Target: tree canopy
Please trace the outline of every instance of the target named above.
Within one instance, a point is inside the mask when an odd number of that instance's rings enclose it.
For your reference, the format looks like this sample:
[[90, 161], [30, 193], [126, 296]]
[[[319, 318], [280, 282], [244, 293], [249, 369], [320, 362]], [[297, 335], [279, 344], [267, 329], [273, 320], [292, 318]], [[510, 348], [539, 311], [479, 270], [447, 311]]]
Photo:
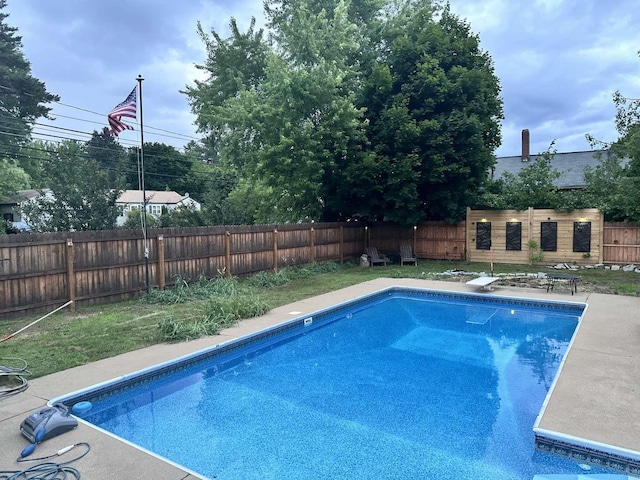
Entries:
[[57, 144], [46, 144], [48, 151], [53, 152], [41, 163], [50, 193], [41, 195], [33, 202], [28, 203], [24, 208], [29, 224], [37, 231], [70, 231], [99, 230], [115, 228], [116, 219], [120, 211], [115, 202], [121, 192], [113, 183], [106, 171], [100, 169], [99, 164], [84, 153], [81, 145], [75, 141], [70, 140]]
[[199, 67], [209, 73], [209, 78], [186, 89], [199, 128], [219, 153], [220, 166], [243, 179], [234, 188], [251, 192], [257, 206], [254, 220], [271, 221], [370, 219], [387, 219], [409, 224], [429, 219], [457, 220], [462, 216], [469, 197], [475, 195], [487, 177], [494, 150], [500, 143], [499, 124], [503, 112], [499, 85], [490, 56], [479, 47], [479, 40], [465, 23], [436, 1], [420, 0], [347, 2], [342, 0], [273, 0], [265, 2], [265, 12], [271, 35], [267, 40], [253, 21], [245, 34], [240, 32], [234, 19], [230, 23], [231, 36], [224, 40], [214, 29], [208, 36], [199, 24], [198, 29], [207, 50], [207, 61]]
[[17, 28], [10, 26], [7, 22], [8, 14], [3, 11], [7, 4], [6, 0], [0, 0], [0, 148], [0, 157], [6, 157], [15, 152], [17, 147], [28, 142], [32, 124], [39, 118], [48, 116], [49, 109], [46, 104], [60, 99], [47, 91], [44, 83], [32, 76], [30, 65], [21, 51], [22, 45], [21, 37], [17, 35]]

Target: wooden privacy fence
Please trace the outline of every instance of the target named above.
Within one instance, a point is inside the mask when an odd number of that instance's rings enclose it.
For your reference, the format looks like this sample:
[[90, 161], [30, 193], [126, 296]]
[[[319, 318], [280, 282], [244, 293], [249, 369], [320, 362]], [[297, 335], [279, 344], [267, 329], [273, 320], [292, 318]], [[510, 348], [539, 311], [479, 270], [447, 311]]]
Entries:
[[411, 245], [418, 258], [431, 259], [461, 260], [465, 258], [465, 221], [457, 224], [449, 224], [445, 222], [432, 221], [412, 228], [403, 228], [393, 224], [379, 223], [365, 227], [366, 242], [368, 246], [374, 246], [380, 251], [392, 257], [399, 254], [400, 245]]
[[[317, 261], [340, 261], [357, 258], [364, 253], [366, 246], [375, 246], [381, 252], [393, 257], [399, 254], [400, 245], [411, 245], [419, 258], [479, 261], [490, 261], [491, 251], [477, 248], [477, 223], [492, 220], [493, 255], [495, 263], [526, 263], [529, 258], [528, 239], [540, 239], [542, 222], [558, 222], [558, 247], [555, 252], [544, 252], [544, 262], [609, 263], [640, 264], [640, 224], [602, 223], [600, 213], [594, 210], [560, 214], [552, 210], [522, 211], [468, 211], [467, 221], [453, 225], [442, 222], [430, 222], [410, 228], [384, 223], [367, 225], [355, 222], [281, 225], [207, 227], [151, 230], [148, 239], [149, 254], [148, 259], [149, 287], [162, 289], [174, 283], [177, 275], [195, 281], [200, 275], [210, 278], [223, 274], [239, 276]], [[6, 235], [0, 236], [0, 318], [50, 310], [71, 300], [83, 304], [100, 303], [137, 296], [146, 289], [144, 242], [141, 232], [130, 230], [111, 231]], [[591, 240], [589, 256], [571, 251], [569, 241], [574, 222], [582, 223], [591, 221]], [[521, 223], [521, 250], [506, 250], [506, 223]]]
[[207, 227], [150, 230], [148, 238], [148, 261], [144, 255], [145, 242], [141, 231], [125, 230], [0, 236], [0, 319], [19, 314], [47, 310], [71, 300], [75, 303], [90, 304], [128, 298], [139, 294], [146, 289], [146, 274], [148, 270], [150, 287], [162, 289], [175, 282], [177, 275], [193, 281], [200, 276], [211, 278], [220, 274], [242, 276], [265, 270], [277, 270], [284, 266], [357, 257], [364, 251], [364, 226], [360, 224], [317, 223], [313, 224]]
[[636, 223], [616, 222], [605, 222], [603, 238], [603, 253], [604, 263], [617, 264], [640, 264], [640, 224]]

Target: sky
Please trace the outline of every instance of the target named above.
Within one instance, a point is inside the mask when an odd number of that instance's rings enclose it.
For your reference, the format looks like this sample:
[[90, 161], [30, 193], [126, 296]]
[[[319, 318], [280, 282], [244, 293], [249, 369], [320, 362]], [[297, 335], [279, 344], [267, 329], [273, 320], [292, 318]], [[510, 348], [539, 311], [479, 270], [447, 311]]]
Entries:
[[[130, 0], [126, 3], [82, 0], [8, 0], [6, 23], [16, 28], [22, 38], [24, 55], [31, 64], [32, 74], [45, 83], [49, 92], [60, 96], [60, 102], [52, 105], [53, 122], [40, 121], [34, 131], [34, 136], [55, 141], [60, 137], [88, 139], [92, 131], [107, 126], [106, 114], [127, 96], [142, 75], [144, 141], [166, 143], [181, 149], [189, 140], [199, 139], [186, 95], [179, 92], [198, 79], [207, 78], [195, 66], [205, 62], [206, 51], [195, 27], [199, 20], [207, 33], [213, 28], [224, 37], [228, 36], [229, 19], [235, 17], [241, 30], [246, 29], [253, 15], [261, 25], [264, 20], [261, 0]], [[469, 22], [472, 32], [479, 36], [481, 48], [491, 55], [501, 87], [505, 118], [502, 122], [502, 144], [496, 152], [497, 156], [521, 155], [521, 130], [530, 130], [532, 154], [547, 151], [552, 141], [558, 153], [590, 150], [585, 133], [607, 142], [616, 140], [614, 96], [615, 90], [630, 98], [640, 98], [640, 30], [637, 26], [640, 14], [636, 0], [450, 0], [452, 11]], [[119, 136], [124, 146], [140, 143], [139, 131], [126, 131]]]

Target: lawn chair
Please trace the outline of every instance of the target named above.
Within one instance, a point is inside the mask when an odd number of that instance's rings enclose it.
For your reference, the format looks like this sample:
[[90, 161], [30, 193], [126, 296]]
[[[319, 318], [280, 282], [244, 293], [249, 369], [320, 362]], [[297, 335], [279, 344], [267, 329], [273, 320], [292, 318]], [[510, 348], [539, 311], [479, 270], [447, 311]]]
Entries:
[[386, 255], [378, 253], [376, 247], [367, 247], [366, 252], [371, 266], [383, 264], [381, 265], [385, 266], [390, 263], [390, 259]]
[[400, 245], [400, 261], [401, 265], [408, 264], [413, 264], [417, 266], [417, 257], [415, 257], [412, 251], [412, 247], [408, 245]]

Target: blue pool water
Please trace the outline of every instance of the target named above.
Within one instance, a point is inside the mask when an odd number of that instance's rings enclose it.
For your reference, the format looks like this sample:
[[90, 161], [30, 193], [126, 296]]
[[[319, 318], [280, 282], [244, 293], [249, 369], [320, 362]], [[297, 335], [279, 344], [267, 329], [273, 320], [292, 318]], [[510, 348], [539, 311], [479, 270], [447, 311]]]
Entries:
[[[393, 290], [333, 311], [325, 311], [313, 316], [308, 326], [300, 318], [275, 335], [256, 335], [242, 344], [206, 352], [157, 372], [144, 372], [144, 381], [136, 378], [76, 394], [63, 400], [70, 405], [82, 400], [94, 404], [84, 420], [208, 478], [225, 480], [270, 479], [453, 479], [531, 480], [535, 474], [585, 473], [577, 462], [535, 451], [532, 428], [583, 311], [584, 305], [534, 302], [481, 296]], [[588, 473], [606, 472], [593, 468]]]

